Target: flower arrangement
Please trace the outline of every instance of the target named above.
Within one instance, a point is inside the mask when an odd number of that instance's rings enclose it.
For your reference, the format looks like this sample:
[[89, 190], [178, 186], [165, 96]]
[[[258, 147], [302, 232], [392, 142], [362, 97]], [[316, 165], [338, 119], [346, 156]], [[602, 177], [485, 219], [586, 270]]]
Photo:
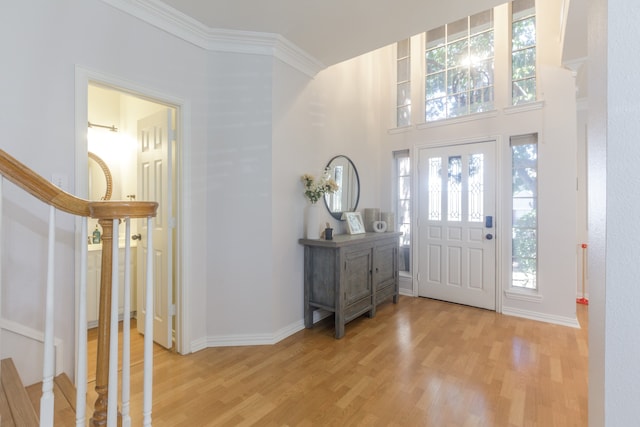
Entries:
[[317, 180], [311, 175], [305, 173], [301, 178], [304, 188], [304, 193], [307, 199], [313, 204], [314, 204], [323, 197], [325, 193], [333, 193], [337, 191], [339, 187], [335, 180], [330, 175], [330, 169], [326, 167], [323, 173]]

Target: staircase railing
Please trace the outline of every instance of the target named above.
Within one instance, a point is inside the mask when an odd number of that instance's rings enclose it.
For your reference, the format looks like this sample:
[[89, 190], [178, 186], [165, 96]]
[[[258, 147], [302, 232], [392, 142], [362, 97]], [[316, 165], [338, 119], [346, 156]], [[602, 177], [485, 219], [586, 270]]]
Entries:
[[[45, 310], [43, 378], [42, 394], [40, 402], [40, 426], [53, 426], [54, 412], [53, 380], [54, 376], [54, 325], [55, 211], [62, 211], [81, 218], [81, 236], [87, 236], [87, 217], [97, 219], [102, 228], [102, 261], [99, 300], [96, 377], [95, 389], [98, 396], [95, 403], [90, 425], [116, 427], [119, 417], [123, 427], [131, 425], [129, 413], [129, 344], [128, 335], [130, 304], [129, 298], [130, 232], [130, 219], [147, 218], [147, 230], [152, 230], [152, 219], [156, 214], [158, 206], [157, 202], [133, 201], [89, 201], [78, 198], [60, 189], [0, 149], [0, 175], [49, 206], [49, 239]], [[84, 427], [86, 422], [87, 378], [87, 334], [86, 293], [87, 245], [81, 246], [78, 334], [76, 425]], [[147, 247], [145, 296], [145, 317], [143, 395], [142, 417], [144, 426], [151, 426], [153, 319], [152, 233], [147, 234]], [[120, 415], [118, 411], [118, 276], [118, 239], [112, 236], [118, 236], [120, 221], [125, 222], [125, 282], [124, 290], [125, 310], [124, 323], [122, 393]], [[2, 197], [2, 188], [0, 184], [0, 208]], [[0, 215], [0, 233], [2, 228]]]

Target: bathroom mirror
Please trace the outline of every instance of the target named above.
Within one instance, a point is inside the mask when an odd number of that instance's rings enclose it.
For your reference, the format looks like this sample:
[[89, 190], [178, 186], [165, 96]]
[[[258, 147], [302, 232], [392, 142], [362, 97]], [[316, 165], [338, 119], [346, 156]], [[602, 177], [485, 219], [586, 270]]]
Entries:
[[348, 212], [355, 211], [358, 205], [360, 189], [359, 176], [354, 163], [347, 156], [339, 155], [332, 158], [327, 165], [331, 177], [335, 180], [339, 187], [338, 191], [334, 193], [325, 193], [324, 199], [327, 209], [334, 218], [341, 220], [343, 212]]
[[88, 152], [88, 175], [89, 181], [88, 185], [89, 191], [89, 200], [95, 201], [104, 200], [110, 200], [112, 193], [112, 175], [106, 163], [98, 156], [92, 152]]

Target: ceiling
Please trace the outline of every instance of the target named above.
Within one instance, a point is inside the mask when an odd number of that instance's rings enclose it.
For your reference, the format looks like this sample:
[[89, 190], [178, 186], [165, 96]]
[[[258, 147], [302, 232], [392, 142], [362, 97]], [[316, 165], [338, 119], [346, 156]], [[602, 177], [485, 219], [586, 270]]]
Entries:
[[294, 44], [324, 66], [329, 66], [360, 55], [454, 20], [502, 4], [507, 0], [450, 0], [446, 1], [432, 0], [325, 0], [321, 1], [301, 0], [162, 0], [165, 4], [210, 28], [278, 34]]

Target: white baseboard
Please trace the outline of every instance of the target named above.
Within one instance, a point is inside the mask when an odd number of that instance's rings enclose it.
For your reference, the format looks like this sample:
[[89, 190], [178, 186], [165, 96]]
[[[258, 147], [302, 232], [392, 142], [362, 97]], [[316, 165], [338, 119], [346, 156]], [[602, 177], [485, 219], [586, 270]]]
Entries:
[[[272, 345], [304, 329], [304, 321], [300, 320], [289, 325], [279, 330], [272, 334], [245, 334], [218, 336], [210, 336], [198, 339], [191, 342], [191, 347], [192, 353], [206, 348], [213, 347], [241, 346]], [[322, 309], [318, 309], [313, 312], [313, 322], [314, 324], [334, 313]]]
[[[13, 341], [13, 345], [3, 345], [1, 358], [11, 357], [14, 361], [23, 382], [27, 385], [42, 381], [42, 372], [43, 366], [42, 355], [44, 352], [44, 333], [9, 320], [5, 319], [0, 319], [0, 332], [4, 335], [1, 342], [6, 343], [9, 339]], [[60, 375], [63, 371], [63, 344], [62, 340], [54, 337], [55, 375]], [[40, 354], [33, 355], [31, 350], [35, 346]]]
[[553, 315], [537, 312], [507, 307], [503, 307], [502, 314], [525, 318], [538, 321], [581, 329], [581, 327], [576, 317], [574, 318]]

